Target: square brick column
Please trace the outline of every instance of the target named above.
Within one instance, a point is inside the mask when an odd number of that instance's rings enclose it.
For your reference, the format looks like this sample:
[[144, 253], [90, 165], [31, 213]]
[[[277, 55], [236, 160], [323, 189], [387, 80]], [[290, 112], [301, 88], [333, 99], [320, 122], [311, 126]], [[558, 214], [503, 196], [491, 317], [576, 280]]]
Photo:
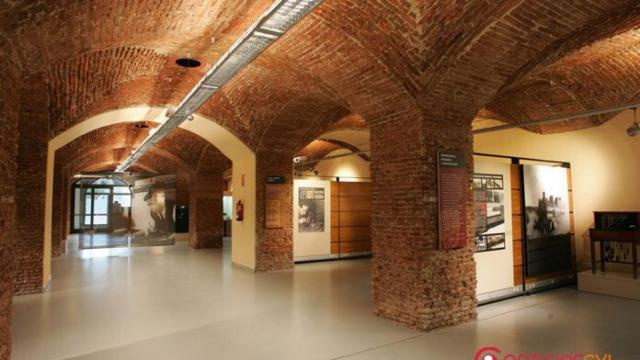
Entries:
[[372, 198], [372, 245], [374, 254], [372, 264], [372, 285], [374, 313], [423, 331], [460, 324], [476, 317], [476, 288], [475, 265], [473, 257], [473, 212], [471, 192], [468, 188], [468, 211], [467, 220], [469, 232], [468, 245], [462, 249], [446, 251], [438, 251], [438, 215], [436, 159], [438, 150], [457, 150], [466, 154], [468, 182], [472, 171], [472, 138], [470, 126], [431, 122], [427, 125], [421, 120], [398, 117], [380, 124], [372, 124], [371, 131], [373, 191]]
[[197, 171], [192, 177], [190, 192], [189, 223], [189, 238], [190, 246], [195, 249], [206, 248], [223, 248], [224, 224], [223, 213], [224, 171], [230, 166], [227, 158], [215, 148], [209, 146], [201, 156]]
[[206, 248], [222, 248], [223, 244], [224, 226], [222, 205], [223, 191], [223, 185], [222, 172], [212, 177], [208, 177], [199, 175], [195, 175], [192, 183], [190, 195], [189, 218], [189, 238], [190, 246], [195, 249]]
[[[260, 272], [293, 269], [293, 199], [292, 195], [293, 183], [293, 155], [265, 151], [257, 153], [256, 158], [257, 162], [256, 191], [256, 271]], [[281, 216], [282, 228], [265, 228], [265, 185], [267, 176], [285, 176], [288, 189], [286, 200], [286, 210]]]
[[45, 202], [47, 158], [47, 152], [49, 136], [48, 115], [48, 97], [47, 88], [43, 89], [31, 89], [21, 97], [25, 102], [20, 108], [19, 130], [21, 135], [18, 144], [16, 191], [17, 221], [17, 237], [14, 250], [15, 267], [14, 290], [17, 295], [41, 292], [43, 288], [43, 277]]
[[15, 159], [17, 152], [18, 124], [18, 116], [16, 98], [11, 92], [16, 86], [12, 79], [4, 78], [9, 75], [7, 72], [0, 74], [0, 215], [0, 360], [10, 360], [11, 342], [12, 302], [13, 292], [13, 250], [15, 238], [15, 221], [16, 207], [15, 198], [16, 166]]

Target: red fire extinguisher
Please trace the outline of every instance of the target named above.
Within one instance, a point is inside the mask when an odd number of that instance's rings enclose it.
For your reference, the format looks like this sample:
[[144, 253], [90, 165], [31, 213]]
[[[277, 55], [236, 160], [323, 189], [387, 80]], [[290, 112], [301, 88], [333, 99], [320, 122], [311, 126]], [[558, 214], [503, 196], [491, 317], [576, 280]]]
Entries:
[[244, 208], [242, 200], [238, 200], [236, 204], [236, 221], [243, 221], [244, 215]]

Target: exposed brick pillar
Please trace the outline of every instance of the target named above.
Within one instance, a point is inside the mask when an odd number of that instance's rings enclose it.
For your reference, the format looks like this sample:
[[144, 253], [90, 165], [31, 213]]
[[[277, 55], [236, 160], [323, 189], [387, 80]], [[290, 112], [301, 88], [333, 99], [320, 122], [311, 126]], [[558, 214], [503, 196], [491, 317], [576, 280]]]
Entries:
[[[293, 230], [292, 205], [293, 199], [292, 195], [293, 183], [293, 155], [267, 151], [259, 151], [256, 155], [256, 234], [256, 271], [273, 271], [291, 269], [293, 265]], [[269, 229], [265, 228], [265, 180], [267, 176], [286, 176], [288, 189], [286, 202], [288, 210], [280, 216], [284, 227]]]
[[189, 206], [190, 198], [190, 193], [191, 179], [193, 175], [188, 172], [184, 171], [180, 171], [176, 176], [176, 206]]
[[197, 170], [193, 176], [190, 190], [189, 225], [189, 241], [192, 248], [222, 248], [223, 244], [224, 228], [222, 202], [224, 187], [223, 173], [227, 169], [229, 161], [225, 156], [212, 146], [207, 146], [200, 158]]
[[[13, 248], [15, 237], [15, 216], [16, 212], [15, 195], [15, 183], [16, 167], [15, 158], [17, 154], [18, 122], [17, 99], [9, 90], [15, 89], [16, 85], [12, 79], [4, 78], [9, 75], [6, 71], [0, 74], [0, 360], [9, 360], [11, 347], [11, 329], [13, 285]], [[11, 68], [2, 64], [1, 68], [7, 69]]]
[[457, 150], [465, 153], [468, 166], [467, 177], [472, 172], [472, 138], [470, 126], [423, 121], [405, 116], [378, 124], [372, 123], [371, 130], [373, 190], [372, 237], [373, 245], [372, 282], [374, 312], [378, 315], [391, 319], [420, 330], [427, 330], [460, 324], [476, 317], [476, 303], [475, 290], [476, 282], [471, 233], [473, 232], [472, 219], [471, 192], [467, 197], [469, 202], [467, 219], [469, 231], [469, 243], [464, 249], [445, 251], [438, 250], [437, 223], [438, 215], [437, 192], [436, 157], [438, 150]]
[[20, 105], [20, 113], [19, 130], [21, 135], [18, 142], [17, 170], [18, 178], [16, 182], [17, 230], [17, 238], [15, 248], [15, 269], [14, 288], [16, 295], [42, 292], [43, 261], [44, 251], [44, 225], [47, 151], [49, 131], [48, 120], [48, 96], [46, 88], [43, 89], [29, 89], [20, 99], [26, 103]]

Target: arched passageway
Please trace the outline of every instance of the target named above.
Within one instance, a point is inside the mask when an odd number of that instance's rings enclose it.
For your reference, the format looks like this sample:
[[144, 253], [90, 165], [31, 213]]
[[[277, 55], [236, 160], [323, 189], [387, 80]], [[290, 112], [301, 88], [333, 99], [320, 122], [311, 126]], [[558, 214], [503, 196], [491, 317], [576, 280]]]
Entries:
[[[232, 231], [237, 240], [234, 244], [232, 254], [233, 261], [238, 264], [250, 268], [255, 268], [255, 219], [251, 214], [255, 212], [253, 196], [255, 196], [255, 178], [255, 154], [235, 136], [222, 127], [201, 116], [196, 115], [193, 121], [186, 122], [180, 127], [185, 130], [198, 135], [213, 145], [232, 161], [234, 175], [232, 180], [235, 199], [245, 199], [247, 217], [241, 222], [234, 222]], [[121, 123], [153, 122], [158, 123], [164, 120], [165, 108], [134, 107], [116, 110], [98, 115], [84, 121], [61, 133], [49, 142], [47, 164], [47, 172], [44, 255], [42, 283], [45, 287], [51, 275], [52, 233], [53, 181], [55, 158], [55, 152], [75, 139], [81, 136], [103, 127]]]

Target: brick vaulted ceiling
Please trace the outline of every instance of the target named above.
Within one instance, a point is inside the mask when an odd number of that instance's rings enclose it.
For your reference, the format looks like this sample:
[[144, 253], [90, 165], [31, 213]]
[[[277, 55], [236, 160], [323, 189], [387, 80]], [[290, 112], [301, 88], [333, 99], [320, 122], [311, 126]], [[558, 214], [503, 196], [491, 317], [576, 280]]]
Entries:
[[[56, 170], [61, 172], [61, 175], [68, 177], [81, 172], [96, 172], [112, 170], [126, 158], [132, 150], [138, 146], [147, 135], [150, 129], [157, 125], [152, 123], [120, 123], [98, 129], [79, 137], [56, 152]], [[134, 172], [161, 174], [179, 174], [190, 176], [197, 171], [203, 156], [213, 150], [213, 146], [203, 139], [187, 131], [178, 128], [163, 140], [135, 164], [130, 170]]]
[[[622, 104], [638, 98], [640, 43], [640, 4], [634, 0], [509, 0], [503, 1], [327, 0], [251, 64], [204, 105], [199, 112], [230, 130], [256, 151], [276, 151], [293, 154], [328, 129], [360, 127], [395, 116], [392, 107], [447, 123], [471, 122], [476, 117], [489, 117], [505, 122], [519, 122], [551, 115]], [[0, 0], [0, 66], [16, 73], [22, 87], [13, 93], [33, 101], [37, 111], [48, 114], [50, 137], [91, 116], [117, 108], [135, 105], [175, 106], [204, 73], [272, 2], [267, 0], [122, 0], [100, 1], [58, 0]], [[133, 129], [124, 143], [116, 142], [90, 156], [103, 163], [116, 162], [145, 135]], [[603, 116], [531, 129], [540, 132], [556, 132], [597, 125], [609, 119]], [[175, 58], [193, 56], [204, 63], [199, 69], [186, 69], [175, 66]], [[198, 141], [183, 137], [180, 141]]]

